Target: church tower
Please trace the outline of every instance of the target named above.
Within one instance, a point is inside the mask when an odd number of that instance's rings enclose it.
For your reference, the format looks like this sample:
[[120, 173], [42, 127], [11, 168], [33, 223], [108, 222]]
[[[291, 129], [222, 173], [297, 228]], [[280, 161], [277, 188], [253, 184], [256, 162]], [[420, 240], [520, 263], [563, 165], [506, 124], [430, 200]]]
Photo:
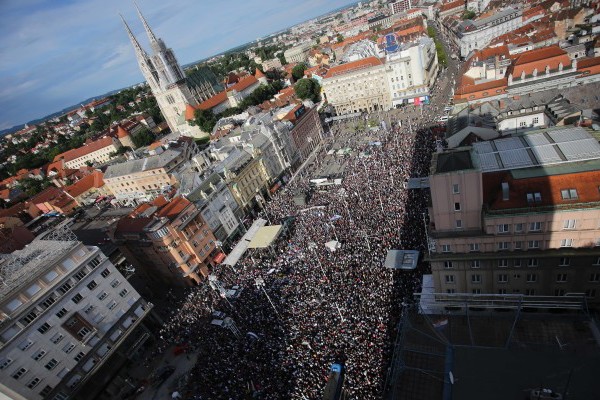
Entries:
[[201, 137], [206, 135], [196, 126], [190, 125], [186, 120], [186, 109], [190, 106], [194, 107], [199, 103], [188, 87], [187, 80], [184, 72], [177, 60], [172, 49], [168, 48], [162, 40], [155, 35], [136, 4], [136, 8], [149, 40], [152, 54], [148, 54], [141, 46], [122, 16], [121, 18], [134, 49], [138, 64], [143, 75], [149, 85], [163, 115], [172, 132], [178, 132], [186, 136]]

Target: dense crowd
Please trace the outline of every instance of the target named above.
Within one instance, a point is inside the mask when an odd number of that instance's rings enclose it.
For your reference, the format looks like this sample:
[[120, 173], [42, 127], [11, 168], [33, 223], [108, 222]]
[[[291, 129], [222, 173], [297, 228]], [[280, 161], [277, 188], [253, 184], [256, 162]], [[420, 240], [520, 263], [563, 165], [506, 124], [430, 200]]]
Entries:
[[[410, 105], [403, 111], [385, 115], [391, 124], [381, 124], [377, 130], [357, 131], [344, 124], [332, 127], [330, 141], [340, 147], [353, 149], [342, 160], [345, 166], [342, 183], [322, 191], [311, 189], [308, 179], [323, 163], [328, 147], [323, 146], [313, 163], [266, 204], [262, 214], [275, 224], [287, 218], [286, 230], [270, 250], [249, 250], [234, 267], [222, 266], [213, 271], [219, 282], [192, 288], [161, 332], [159, 353], [176, 345], [198, 353], [198, 361], [191, 373], [185, 396], [195, 399], [321, 399], [331, 364], [339, 361], [347, 367], [345, 387], [350, 399], [370, 400], [382, 398], [398, 321], [402, 306], [413, 299], [412, 293], [419, 291], [420, 277], [427, 270], [423, 262], [412, 272], [388, 269], [383, 265], [388, 249], [414, 249], [426, 253], [425, 216], [428, 199], [423, 190], [406, 190], [402, 184], [410, 177], [427, 176], [436, 140], [436, 133], [431, 129], [447, 95], [447, 88], [433, 91], [440, 100], [422, 110]], [[210, 324], [213, 310], [223, 311], [233, 321], [235, 329]], [[218, 291], [219, 287], [229, 288], [237, 284], [244, 289], [238, 298], [226, 298]], [[307, 205], [296, 205], [293, 197], [299, 193], [312, 193]], [[332, 241], [340, 243], [335, 252], [324, 244]], [[264, 289], [255, 285], [255, 278], [264, 278]]]

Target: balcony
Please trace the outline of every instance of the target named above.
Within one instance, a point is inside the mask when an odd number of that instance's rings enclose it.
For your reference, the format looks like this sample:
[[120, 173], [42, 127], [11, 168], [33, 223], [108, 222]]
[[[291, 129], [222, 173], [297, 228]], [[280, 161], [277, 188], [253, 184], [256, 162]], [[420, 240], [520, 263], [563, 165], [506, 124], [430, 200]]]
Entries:
[[189, 267], [189, 271], [187, 272], [183, 272], [182, 275], [183, 277], [187, 277], [194, 273], [196, 273], [200, 267], [200, 265], [199, 263], [195, 263], [190, 266]]

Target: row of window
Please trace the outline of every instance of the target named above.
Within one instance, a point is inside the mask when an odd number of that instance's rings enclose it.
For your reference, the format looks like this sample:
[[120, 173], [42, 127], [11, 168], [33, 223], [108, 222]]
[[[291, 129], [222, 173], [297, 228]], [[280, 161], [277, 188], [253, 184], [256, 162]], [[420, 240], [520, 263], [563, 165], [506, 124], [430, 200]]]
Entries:
[[[497, 242], [497, 250], [510, 250], [511, 248], [515, 250], [523, 250], [525, 242], [521, 241], [514, 242], [504, 242]], [[570, 238], [565, 238], [560, 240], [560, 247], [563, 248], [573, 247], [575, 243], [575, 240]], [[527, 249], [541, 249], [541, 240], [531, 240], [526, 242], [527, 246]], [[480, 252], [481, 248], [480, 243], [469, 243], [469, 252]], [[452, 246], [449, 244], [442, 244], [441, 249], [442, 253], [448, 253], [452, 252]], [[600, 246], [600, 238], [593, 244], [596, 246]]]
[[[560, 273], [556, 275], [556, 283], [566, 283], [568, 279], [568, 273]], [[533, 273], [527, 273], [526, 276], [526, 283], [537, 283], [537, 274]], [[478, 284], [482, 283], [482, 274], [471, 274], [471, 283]], [[596, 283], [600, 282], [600, 273], [592, 273], [589, 277], [589, 282]], [[508, 274], [498, 274], [497, 279], [499, 283], [504, 283], [508, 282]], [[455, 283], [455, 275], [445, 275], [445, 283], [449, 284], [451, 283]], [[520, 274], [516, 274], [513, 276], [517, 279], [520, 279]]]
[[[571, 265], [569, 257], [560, 257], [558, 265], [560, 267], [567, 267]], [[537, 258], [528, 258], [527, 261], [527, 267], [535, 267], [539, 266]], [[509, 267], [509, 259], [498, 259], [497, 262], [497, 266], [501, 268], [505, 267]], [[523, 264], [523, 259], [512, 259], [512, 267], [521, 267]], [[471, 260], [470, 263], [471, 268], [480, 268], [481, 264], [480, 260]], [[444, 268], [450, 269], [454, 267], [453, 261], [444, 261]], [[596, 266], [600, 266], [600, 257], [598, 257], [592, 265]]]
[[[595, 298], [597, 293], [596, 289], [586, 289], [584, 293], [586, 297], [591, 298]], [[524, 294], [527, 296], [536, 296], [536, 288], [526, 288]], [[555, 289], [554, 294], [556, 296], [563, 296], [567, 293], [565, 289]], [[497, 294], [504, 295], [508, 294], [506, 288], [501, 288], [497, 290]], [[472, 289], [472, 294], [482, 294], [482, 290], [478, 288]], [[456, 289], [452, 288], [448, 288], [450, 289], [446, 289], [446, 293], [451, 294], [456, 293]], [[514, 289], [512, 293], [518, 293], [521, 291], [518, 289]]]

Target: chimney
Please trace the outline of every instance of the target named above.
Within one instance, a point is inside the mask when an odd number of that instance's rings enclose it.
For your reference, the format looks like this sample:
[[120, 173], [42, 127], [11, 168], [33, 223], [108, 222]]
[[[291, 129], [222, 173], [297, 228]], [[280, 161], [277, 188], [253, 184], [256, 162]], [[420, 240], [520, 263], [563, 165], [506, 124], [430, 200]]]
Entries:
[[502, 182], [502, 200], [504, 201], [508, 201], [509, 199], [509, 184], [506, 182]]

